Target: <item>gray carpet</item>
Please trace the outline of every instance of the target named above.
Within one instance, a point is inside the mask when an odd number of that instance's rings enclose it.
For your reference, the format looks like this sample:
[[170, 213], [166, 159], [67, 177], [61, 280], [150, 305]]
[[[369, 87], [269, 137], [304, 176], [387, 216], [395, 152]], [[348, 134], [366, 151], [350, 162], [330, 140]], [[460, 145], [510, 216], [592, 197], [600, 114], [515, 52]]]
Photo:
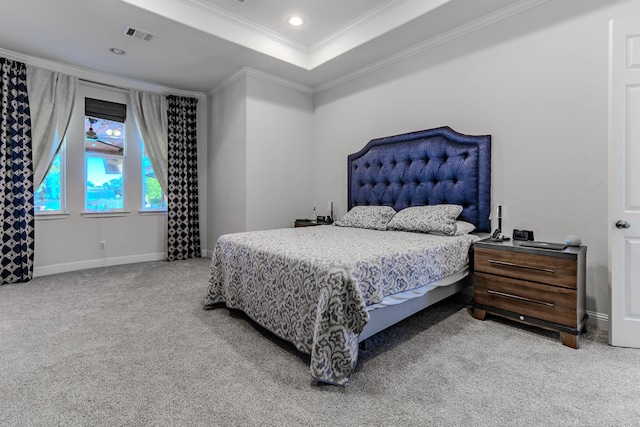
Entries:
[[308, 358], [255, 325], [243, 315], [223, 308], [211, 311], [201, 309], [207, 285], [209, 259], [170, 262], [157, 262], [102, 268], [38, 278], [27, 284], [0, 286], [0, 426], [81, 425], [140, 425], [183, 426], [206, 425], [359, 425], [510, 426], [514, 425], [555, 426], [619, 426], [640, 425], [640, 350], [610, 347], [604, 331], [592, 330], [581, 337], [579, 351], [562, 346], [556, 334], [519, 326], [493, 317], [483, 322], [471, 318], [464, 300], [448, 300], [372, 338], [371, 346], [361, 353], [358, 367], [348, 388], [317, 384], [309, 376]]

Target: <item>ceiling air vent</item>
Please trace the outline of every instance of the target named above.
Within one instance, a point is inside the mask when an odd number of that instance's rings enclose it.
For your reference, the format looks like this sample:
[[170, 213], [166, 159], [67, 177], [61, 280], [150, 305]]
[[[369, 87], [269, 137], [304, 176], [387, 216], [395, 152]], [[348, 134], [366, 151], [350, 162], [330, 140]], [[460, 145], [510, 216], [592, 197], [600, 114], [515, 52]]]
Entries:
[[126, 26], [123, 35], [129, 36], [146, 41], [151, 41], [154, 37], [155, 39], [156, 35], [151, 33], [144, 30], [134, 28], [130, 26]]

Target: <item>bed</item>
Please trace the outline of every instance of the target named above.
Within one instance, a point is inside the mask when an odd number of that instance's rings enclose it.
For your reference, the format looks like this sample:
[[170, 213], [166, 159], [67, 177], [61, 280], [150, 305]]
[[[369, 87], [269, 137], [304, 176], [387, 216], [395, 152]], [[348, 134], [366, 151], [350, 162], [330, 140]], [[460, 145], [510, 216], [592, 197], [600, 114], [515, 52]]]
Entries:
[[[369, 337], [407, 317], [467, 287], [469, 249], [478, 235], [457, 231], [462, 224], [471, 224], [477, 233], [490, 232], [491, 136], [462, 135], [447, 126], [372, 140], [359, 152], [349, 155], [347, 160], [348, 190], [347, 199], [349, 211], [345, 217], [333, 225], [227, 234], [219, 238], [214, 249], [205, 308], [226, 307], [243, 311], [257, 323], [311, 356], [310, 369], [312, 377], [322, 382], [346, 386], [357, 363], [359, 344]], [[427, 212], [429, 232], [418, 232], [412, 228], [417, 211]], [[419, 228], [424, 226], [424, 216], [419, 216]]]

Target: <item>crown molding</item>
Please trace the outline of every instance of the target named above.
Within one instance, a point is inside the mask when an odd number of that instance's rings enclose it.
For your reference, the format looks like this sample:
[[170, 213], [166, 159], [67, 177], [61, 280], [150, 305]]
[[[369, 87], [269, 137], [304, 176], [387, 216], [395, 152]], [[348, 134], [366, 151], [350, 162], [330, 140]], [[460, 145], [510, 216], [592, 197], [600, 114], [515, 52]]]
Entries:
[[417, 17], [435, 9], [450, 0], [389, 0], [310, 46], [301, 43], [204, 0], [120, 0], [135, 6], [230, 42], [272, 57], [309, 71], [339, 56], [392, 30]]
[[388, 2], [369, 13], [362, 16], [360, 20], [356, 20], [335, 34], [331, 35], [331, 39], [324, 39], [312, 47], [307, 69], [312, 70], [350, 51], [374, 40], [390, 31], [400, 28], [405, 24], [421, 16], [427, 15], [452, 0], [398, 0]]
[[251, 76], [273, 83], [309, 94], [315, 93], [312, 87], [301, 84], [249, 67], [243, 67], [215, 88], [206, 92], [206, 97], [212, 97], [224, 89], [243, 77]]
[[208, 99], [209, 98], [214, 96], [246, 75], [245, 68], [248, 67], [243, 67], [237, 71], [218, 85], [204, 93]]
[[434, 48], [455, 39], [482, 29], [544, 4], [552, 0], [521, 0], [516, 3], [494, 12], [429, 39], [354, 71], [339, 78], [315, 87], [311, 87], [293, 82], [249, 67], [243, 67], [215, 88], [205, 93], [207, 97], [213, 96], [242, 77], [250, 75], [304, 92], [313, 94], [320, 93], [348, 82]]
[[376, 71], [426, 51], [463, 36], [474, 32], [544, 4], [552, 0], [522, 0], [516, 3], [489, 14], [417, 44], [403, 50], [345, 75], [339, 78], [318, 86], [314, 88], [314, 93], [319, 93], [341, 85], [347, 82]]
[[309, 54], [309, 47], [270, 29], [230, 12], [211, 3], [206, 0], [183, 0], [181, 1], [191, 3], [199, 7], [205, 9], [214, 14], [219, 18], [246, 31], [254, 33], [272, 40], [277, 43], [281, 43], [291, 48], [307, 55]]
[[219, 38], [280, 60], [304, 69], [308, 69], [309, 55], [307, 47], [265, 28], [216, 7], [201, 0], [120, 0], [155, 14]]
[[303, 92], [311, 94], [314, 92], [312, 87], [291, 81], [287, 79], [283, 78], [249, 67], [243, 67], [246, 73], [246, 75], [251, 76], [267, 81], [286, 87]]
[[367, 12], [344, 26], [322, 38], [309, 46], [309, 52], [311, 53], [316, 52], [339, 39], [349, 32], [350, 32], [372, 20], [381, 16], [386, 13], [391, 9], [397, 7], [402, 3], [406, 2], [408, 0], [391, 0]]
[[52, 61], [17, 53], [4, 49], [0, 48], [0, 56], [19, 61], [24, 63], [30, 65], [75, 76], [82, 80], [125, 90], [133, 89], [168, 94], [199, 98], [204, 98], [205, 94], [201, 92], [188, 91], [171, 88], [139, 80], [125, 78], [118, 76], [105, 73], [101, 73], [91, 70], [75, 66], [71, 66]]

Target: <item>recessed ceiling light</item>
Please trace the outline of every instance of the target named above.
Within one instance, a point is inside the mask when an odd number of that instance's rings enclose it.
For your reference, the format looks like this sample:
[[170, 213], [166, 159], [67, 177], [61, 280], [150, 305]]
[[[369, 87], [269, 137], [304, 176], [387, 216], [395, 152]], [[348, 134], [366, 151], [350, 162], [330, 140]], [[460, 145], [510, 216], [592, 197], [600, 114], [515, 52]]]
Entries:
[[304, 24], [304, 19], [298, 16], [292, 16], [287, 19], [287, 21], [288, 23], [293, 26], [300, 26]]
[[126, 52], [124, 50], [117, 48], [111, 48], [108, 50], [114, 54], [119, 55], [124, 55]]

